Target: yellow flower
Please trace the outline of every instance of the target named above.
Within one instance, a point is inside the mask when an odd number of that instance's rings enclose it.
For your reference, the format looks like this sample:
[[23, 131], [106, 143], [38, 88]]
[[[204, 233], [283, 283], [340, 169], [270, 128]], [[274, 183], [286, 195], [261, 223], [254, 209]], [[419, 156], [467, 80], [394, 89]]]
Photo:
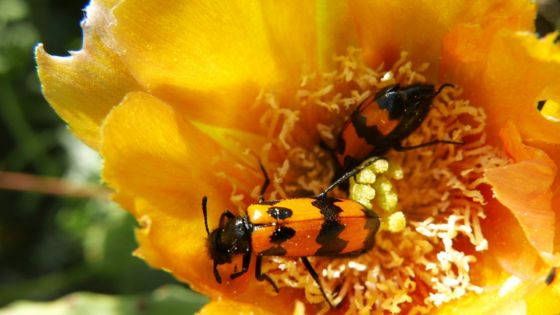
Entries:
[[[504, 313], [512, 311], [547, 314], [560, 308], [560, 280], [544, 282], [551, 267], [559, 264], [560, 232], [560, 184], [556, 162], [560, 160], [560, 124], [555, 121], [560, 94], [560, 50], [554, 42], [556, 34], [538, 40], [534, 34], [535, 5], [528, 1], [320, 1], [173, 1], [93, 0], [85, 11], [83, 48], [67, 57], [50, 56], [40, 44], [35, 51], [45, 97], [78, 137], [101, 153], [104, 159], [103, 180], [115, 191], [114, 199], [139, 220], [137, 255], [154, 267], [163, 269], [215, 300], [202, 310], [203, 314], [240, 312], [283, 313], [327, 309], [319, 290], [296, 258], [266, 257], [263, 268], [281, 289], [275, 296], [268, 283], [255, 281], [252, 272], [236, 280], [215, 281], [206, 246], [206, 235], [201, 208], [201, 196], [209, 196], [209, 225], [215, 227], [224, 208], [240, 212], [256, 200], [262, 179], [258, 164], [260, 160], [272, 174], [271, 199], [317, 194], [333, 180], [335, 162], [320, 141], [332, 146], [348, 115], [362, 100], [387, 85], [426, 82], [436, 85], [452, 83], [455, 87], [440, 93], [424, 125], [405, 141], [409, 146], [435, 139], [452, 139], [466, 143], [462, 146], [442, 145], [405, 152], [389, 152], [390, 162], [403, 170], [403, 178], [392, 183], [397, 191], [399, 216], [406, 217], [407, 226], [379, 231], [374, 250], [359, 257], [343, 259], [316, 258], [312, 260], [329, 295], [341, 311], [369, 313]], [[236, 264], [220, 266], [221, 275], [229, 275]], [[542, 115], [536, 108], [545, 101]]]

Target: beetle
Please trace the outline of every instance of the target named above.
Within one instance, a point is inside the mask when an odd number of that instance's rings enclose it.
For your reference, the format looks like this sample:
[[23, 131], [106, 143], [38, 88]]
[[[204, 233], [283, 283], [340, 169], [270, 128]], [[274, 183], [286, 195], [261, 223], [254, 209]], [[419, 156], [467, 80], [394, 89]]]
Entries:
[[557, 267], [552, 267], [548, 274], [547, 275], [545, 279], [545, 283], [548, 285], [550, 285], [555, 281], [557, 274]]
[[208, 253], [213, 262], [213, 270], [216, 281], [221, 284], [222, 279], [218, 269], [219, 265], [231, 263], [234, 256], [243, 255], [241, 270], [233, 272], [229, 277], [235, 279], [247, 272], [253, 255], [256, 255], [255, 276], [258, 281], [268, 281], [277, 292], [278, 288], [268, 275], [262, 273], [261, 269], [263, 256], [276, 256], [299, 257], [319, 288], [326, 301], [333, 307], [322, 286], [317, 273], [307, 258], [311, 256], [332, 257], [348, 257], [362, 254], [370, 250], [374, 245], [375, 236], [380, 224], [379, 216], [359, 203], [352, 200], [329, 197], [327, 193], [338, 185], [381, 158], [375, 157], [343, 175], [317, 196], [312, 197], [287, 199], [272, 201], [264, 201], [264, 194], [270, 182], [267, 173], [261, 163], [260, 167], [264, 175], [264, 182], [261, 188], [259, 202], [248, 206], [246, 215], [235, 215], [227, 209], [221, 214], [218, 227], [211, 231], [208, 226], [207, 211], [207, 196], [202, 197], [202, 208], [205, 226], [208, 237], [207, 241]]
[[418, 83], [402, 87], [398, 84], [391, 85], [379, 91], [374, 95], [364, 100], [353, 112], [343, 126], [338, 136], [335, 156], [343, 170], [352, 169], [369, 157], [385, 155], [391, 148], [400, 151], [410, 150], [441, 143], [452, 144], [462, 144], [462, 142], [443, 140], [435, 140], [412, 146], [404, 147], [401, 142], [420, 126], [428, 114], [434, 98], [446, 87], [454, 87], [449, 83], [442, 84], [436, 92], [433, 84], [422, 84]]

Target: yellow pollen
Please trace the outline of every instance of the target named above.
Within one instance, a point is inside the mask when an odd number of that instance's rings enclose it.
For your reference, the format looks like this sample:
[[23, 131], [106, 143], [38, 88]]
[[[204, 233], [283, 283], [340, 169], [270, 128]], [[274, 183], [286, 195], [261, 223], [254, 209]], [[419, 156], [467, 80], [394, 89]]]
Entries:
[[[350, 179], [349, 194], [349, 198], [358, 202], [365, 206], [371, 210], [374, 204], [379, 208], [387, 212], [392, 212], [396, 210], [398, 201], [398, 196], [394, 189], [393, 185], [391, 181], [394, 177], [394, 173], [390, 173], [390, 170], [399, 169], [399, 166], [393, 166], [389, 160], [383, 159], [376, 161], [369, 166], [362, 170], [352, 178]], [[367, 159], [363, 164], [368, 163]]]
[[403, 212], [399, 211], [394, 213], [389, 216], [388, 221], [387, 227], [388, 231], [392, 232], [393, 233], [397, 233], [403, 231], [406, 225], [406, 219]]
[[395, 192], [391, 191], [389, 191], [379, 196], [376, 201], [380, 208], [381, 208], [387, 212], [392, 212], [396, 210], [398, 201], [398, 196]]
[[363, 171], [356, 175], [356, 181], [361, 184], [373, 184], [376, 180], [376, 176], [372, 169], [366, 168], [368, 169], [364, 169]]
[[374, 188], [369, 185], [359, 184], [355, 184], [350, 186], [350, 199], [357, 200], [366, 200], [368, 205], [375, 197], [376, 193], [376, 192]]

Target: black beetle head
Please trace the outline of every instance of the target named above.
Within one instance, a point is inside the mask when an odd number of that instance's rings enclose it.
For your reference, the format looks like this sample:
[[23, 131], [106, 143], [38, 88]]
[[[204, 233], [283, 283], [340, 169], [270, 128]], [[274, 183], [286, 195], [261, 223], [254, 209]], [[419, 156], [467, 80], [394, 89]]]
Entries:
[[221, 220], [220, 226], [214, 230], [209, 234], [207, 243], [210, 257], [217, 264], [231, 263], [233, 256], [244, 253], [250, 250], [250, 230], [247, 229], [245, 217], [237, 216], [232, 218], [226, 218], [225, 221]]
[[217, 269], [217, 265], [231, 263], [233, 256], [243, 253], [250, 252], [251, 248], [251, 227], [246, 217], [236, 216], [226, 210], [221, 214], [219, 227], [210, 232], [207, 221], [207, 210], [206, 205], [207, 199], [205, 195], [202, 200], [202, 206], [206, 230], [208, 234], [207, 244], [209, 256], [214, 261], [214, 274], [218, 283], [221, 283], [221, 278]]

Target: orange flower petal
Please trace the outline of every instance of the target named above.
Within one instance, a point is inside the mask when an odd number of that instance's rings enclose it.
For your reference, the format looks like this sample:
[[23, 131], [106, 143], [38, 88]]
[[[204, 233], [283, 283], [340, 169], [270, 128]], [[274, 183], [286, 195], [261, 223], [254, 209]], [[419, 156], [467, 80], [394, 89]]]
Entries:
[[560, 218], [560, 205], [560, 183], [557, 183], [552, 201], [552, 207], [556, 214], [556, 218], [557, 218], [556, 222], [555, 231], [556, 232], [555, 237], [555, 244], [554, 242], [555, 247], [554, 248], [556, 253], [560, 252]]
[[84, 38], [83, 49], [72, 53], [67, 57], [58, 57], [47, 54], [42, 45], [38, 45], [35, 52], [38, 66], [38, 71], [45, 97], [60, 116], [69, 124], [71, 129], [79, 138], [92, 147], [97, 149], [99, 145], [99, 131], [101, 123], [111, 108], [119, 103], [127, 92], [139, 89], [138, 85], [128, 72], [127, 68], [123, 65], [113, 51], [106, 46], [103, 39], [105, 28], [109, 13], [115, 1], [95, 1], [87, 8], [88, 22], [83, 24]]
[[533, 34], [520, 32], [498, 31], [477, 26], [460, 25], [454, 28], [444, 39], [442, 69], [446, 81], [456, 83], [464, 88], [466, 97], [473, 103], [483, 107], [488, 115], [487, 128], [490, 140], [496, 139], [501, 128], [507, 121], [512, 120], [526, 141], [542, 141], [556, 144], [560, 143], [560, 125], [543, 117], [536, 109], [538, 100], [547, 99], [560, 100], [560, 49], [553, 44], [555, 34], [539, 40]]
[[540, 276], [528, 281], [524, 281], [513, 276], [505, 279], [500, 287], [493, 289], [488, 289], [482, 294], [470, 294], [458, 300], [453, 301], [444, 305], [436, 311], [436, 314], [544, 314], [554, 314], [560, 307], [560, 286], [557, 282], [547, 286], [544, 280], [546, 275], [542, 273]]
[[[481, 254], [489, 259], [497, 260], [501, 268], [511, 274], [524, 279], [529, 279], [535, 276], [539, 272], [543, 266], [542, 261], [536, 249], [529, 242], [526, 235], [515, 217], [509, 209], [494, 199], [487, 204], [487, 218], [481, 221], [484, 234], [489, 242], [488, 252]], [[493, 283], [486, 283], [488, 275], [484, 275], [484, 285], [493, 285]], [[492, 269], [490, 263], [484, 262], [485, 269]], [[495, 273], [499, 268], [493, 268]]]
[[139, 254], [154, 266], [174, 271], [177, 276], [193, 284], [215, 284], [205, 247], [205, 233], [201, 213], [201, 197], [208, 194], [210, 200], [210, 218], [217, 218], [220, 212], [229, 204], [223, 192], [228, 190], [221, 181], [215, 179], [207, 169], [208, 158], [217, 155], [219, 150], [217, 145], [194, 127], [175, 113], [171, 107], [150, 95], [140, 92], [128, 94], [121, 104], [111, 111], [102, 128], [103, 135], [101, 152], [105, 159], [103, 178], [117, 193], [116, 199], [129, 208], [144, 227], [137, 233], [140, 244]]
[[502, 137], [507, 151], [515, 159], [516, 163], [486, 170], [485, 175], [499, 201], [510, 209], [518, 221], [530, 242], [544, 258], [549, 258], [552, 253], [555, 230], [555, 214], [551, 207], [552, 194], [551, 187], [556, 175], [557, 169], [553, 161], [541, 150], [524, 145], [515, 126], [509, 123], [502, 132]]
[[440, 41], [453, 25], [467, 22], [484, 25], [500, 21], [499, 27], [526, 30], [532, 30], [535, 13], [535, 5], [525, 1], [461, 1], [437, 2], [426, 0], [407, 1], [406, 6], [399, 2], [387, 1], [368, 1], [364, 0], [352, 2], [352, 12], [355, 17], [362, 46], [370, 64], [376, 66], [382, 63], [391, 64], [399, 58], [401, 51], [409, 52], [412, 61], [418, 65], [429, 61], [431, 65], [428, 71], [434, 78], [438, 71], [440, 56]]

